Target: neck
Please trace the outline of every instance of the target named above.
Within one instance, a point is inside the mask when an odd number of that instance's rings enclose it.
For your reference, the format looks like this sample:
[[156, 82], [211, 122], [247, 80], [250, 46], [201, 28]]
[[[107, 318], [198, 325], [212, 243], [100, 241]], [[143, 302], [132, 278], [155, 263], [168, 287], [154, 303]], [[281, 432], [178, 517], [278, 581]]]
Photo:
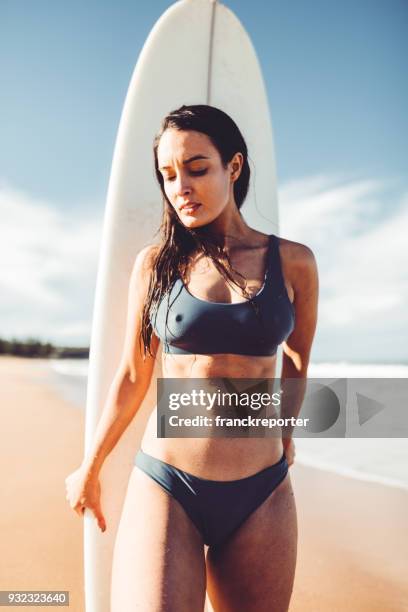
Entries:
[[240, 244], [250, 241], [254, 232], [246, 223], [237, 208], [234, 202], [233, 205], [227, 205], [220, 215], [212, 222], [205, 226], [205, 231], [207, 231], [217, 239], [218, 244], [227, 252], [234, 249]]

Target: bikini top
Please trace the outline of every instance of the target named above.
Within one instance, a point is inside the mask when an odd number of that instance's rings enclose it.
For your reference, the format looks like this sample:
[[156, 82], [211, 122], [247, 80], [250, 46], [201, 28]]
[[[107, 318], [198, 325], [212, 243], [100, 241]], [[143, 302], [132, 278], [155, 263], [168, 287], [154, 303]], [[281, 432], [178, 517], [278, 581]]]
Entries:
[[153, 312], [154, 321], [150, 319], [155, 334], [163, 342], [163, 352], [178, 354], [207, 354], [224, 353], [259, 356], [275, 355], [278, 346], [290, 335], [294, 328], [295, 315], [293, 306], [289, 299], [283, 279], [279, 249], [279, 239], [274, 235], [270, 235], [269, 239], [266, 270], [263, 287], [249, 300], [237, 303], [222, 303], [209, 301], [193, 296], [179, 276], [171, 288], [163, 297], [158, 306]]

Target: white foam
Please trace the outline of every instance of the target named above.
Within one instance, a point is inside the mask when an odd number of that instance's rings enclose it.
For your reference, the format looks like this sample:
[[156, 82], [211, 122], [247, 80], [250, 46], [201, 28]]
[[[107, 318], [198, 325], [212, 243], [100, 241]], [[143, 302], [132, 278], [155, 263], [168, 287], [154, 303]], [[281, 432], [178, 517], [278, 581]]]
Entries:
[[50, 366], [53, 370], [59, 374], [66, 376], [75, 377], [87, 377], [88, 375], [89, 359], [50, 359]]
[[408, 378], [408, 365], [402, 364], [362, 364], [350, 363], [345, 361], [335, 362], [310, 363], [308, 370], [308, 378], [330, 378], [334, 377], [343, 378]]
[[[310, 378], [408, 378], [408, 365], [402, 364], [358, 364], [342, 361], [338, 362], [309, 363], [308, 376]], [[51, 366], [58, 373], [70, 376], [88, 376], [88, 359], [54, 359], [49, 361]]]
[[307, 466], [317, 469], [334, 473], [347, 477], [362, 481], [376, 483], [405, 490], [408, 490], [408, 483], [397, 479], [367, 472], [355, 469], [351, 467], [346, 467], [336, 463], [328, 462], [318, 458], [306, 454], [302, 452], [296, 451], [295, 462]]

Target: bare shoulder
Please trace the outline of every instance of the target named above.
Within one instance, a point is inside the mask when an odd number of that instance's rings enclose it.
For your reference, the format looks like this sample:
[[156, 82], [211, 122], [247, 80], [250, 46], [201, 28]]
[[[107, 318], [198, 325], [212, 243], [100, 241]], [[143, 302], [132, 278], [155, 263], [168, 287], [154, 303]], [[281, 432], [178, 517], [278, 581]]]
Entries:
[[152, 269], [158, 253], [160, 247], [156, 244], [149, 244], [141, 249], [138, 253], [135, 259], [133, 270], [133, 274], [144, 275], [150, 273]]
[[130, 277], [130, 294], [142, 304], [148, 292], [148, 289], [153, 268], [157, 253], [159, 249], [158, 245], [150, 244], [141, 249], [137, 254], [134, 261]]
[[279, 249], [281, 256], [288, 264], [307, 265], [313, 264], [316, 260], [312, 249], [305, 244], [284, 238], [279, 238]]
[[283, 273], [288, 285], [294, 291], [293, 295], [300, 294], [306, 295], [310, 293], [317, 294], [319, 282], [317, 263], [312, 249], [305, 244], [285, 239], [279, 237], [279, 249], [281, 258]]
[[312, 270], [316, 270], [316, 260], [313, 252], [311, 248], [304, 244], [279, 237], [279, 249], [283, 265], [289, 269], [294, 270], [304, 270], [308, 269]]

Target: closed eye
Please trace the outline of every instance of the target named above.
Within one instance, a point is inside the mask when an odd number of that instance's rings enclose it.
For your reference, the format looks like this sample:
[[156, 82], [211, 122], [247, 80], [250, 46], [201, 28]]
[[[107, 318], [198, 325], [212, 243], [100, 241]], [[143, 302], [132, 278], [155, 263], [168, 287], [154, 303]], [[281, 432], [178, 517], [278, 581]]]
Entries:
[[[190, 171], [190, 175], [195, 176], [201, 176], [206, 174], [207, 173], [207, 169], [203, 169], [205, 170], [194, 171]], [[170, 181], [174, 180], [177, 177], [165, 177], [165, 180]]]

